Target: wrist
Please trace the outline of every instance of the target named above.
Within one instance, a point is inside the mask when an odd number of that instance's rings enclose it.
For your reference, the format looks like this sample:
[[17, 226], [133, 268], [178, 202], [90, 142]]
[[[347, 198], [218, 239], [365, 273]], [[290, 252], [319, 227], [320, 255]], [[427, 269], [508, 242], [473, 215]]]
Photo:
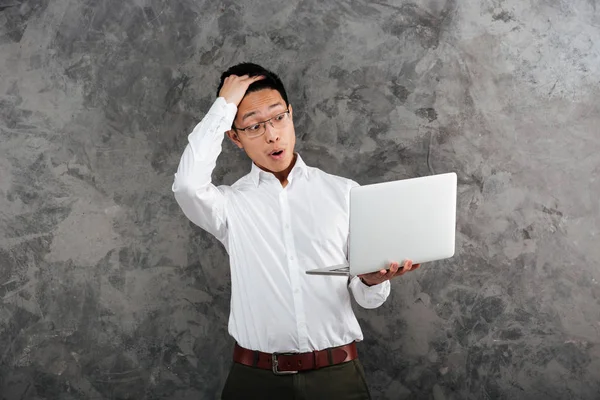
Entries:
[[235, 103], [226, 96], [223, 95], [219, 95], [219, 97], [223, 98], [225, 100], [226, 104], [230, 104], [235, 105], [237, 104]]
[[361, 277], [359, 277], [359, 278], [363, 284], [367, 286], [367, 287], [371, 287], [375, 285], [375, 284], [368, 283], [366, 280]]

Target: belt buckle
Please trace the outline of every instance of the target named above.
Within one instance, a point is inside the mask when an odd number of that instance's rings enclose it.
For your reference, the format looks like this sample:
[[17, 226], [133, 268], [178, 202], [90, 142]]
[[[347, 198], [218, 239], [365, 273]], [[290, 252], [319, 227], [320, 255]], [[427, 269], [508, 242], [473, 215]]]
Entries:
[[272, 372], [276, 375], [286, 375], [295, 374], [299, 372], [297, 371], [280, 371], [278, 368], [278, 361], [277, 357], [280, 355], [293, 355], [293, 353], [272, 353]]

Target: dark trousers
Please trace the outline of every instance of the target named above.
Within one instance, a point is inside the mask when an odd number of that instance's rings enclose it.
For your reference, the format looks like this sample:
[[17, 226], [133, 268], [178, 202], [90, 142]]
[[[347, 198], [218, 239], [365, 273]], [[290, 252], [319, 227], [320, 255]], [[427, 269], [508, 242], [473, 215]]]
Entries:
[[356, 359], [345, 363], [308, 371], [301, 372], [291, 375], [276, 375], [271, 371], [247, 366], [242, 364], [234, 363], [227, 378], [222, 394], [222, 400], [250, 399], [305, 400], [333, 399], [338, 400], [360, 400], [371, 399], [366, 383], [363, 367], [359, 360]]

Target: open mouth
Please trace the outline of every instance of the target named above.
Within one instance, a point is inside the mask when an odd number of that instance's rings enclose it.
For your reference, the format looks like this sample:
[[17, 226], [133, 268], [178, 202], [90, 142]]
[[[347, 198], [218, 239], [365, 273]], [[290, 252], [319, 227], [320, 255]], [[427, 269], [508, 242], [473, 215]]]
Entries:
[[283, 156], [284, 152], [283, 148], [282, 150], [277, 150], [270, 153], [270, 156], [276, 159], [281, 159]]

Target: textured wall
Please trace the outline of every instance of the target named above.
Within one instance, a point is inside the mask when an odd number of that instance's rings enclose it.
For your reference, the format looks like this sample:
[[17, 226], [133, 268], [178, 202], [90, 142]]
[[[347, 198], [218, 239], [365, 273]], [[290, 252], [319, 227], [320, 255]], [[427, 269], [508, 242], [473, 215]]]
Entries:
[[[341, 1], [59, 0], [0, 0], [0, 399], [209, 399], [217, 397], [230, 364], [231, 341], [226, 332], [230, 288], [227, 258], [220, 244], [185, 220], [169, 189], [189, 131], [213, 102], [218, 77], [225, 68], [239, 61], [257, 61], [281, 74], [295, 109], [298, 149], [309, 164], [366, 183], [451, 171], [459, 173], [457, 253], [451, 261], [434, 263], [394, 282], [390, 300], [378, 310], [357, 310], [367, 338], [360, 348], [371, 388], [376, 399], [596, 399], [600, 397], [600, 127], [600, 11], [595, 0], [433, 0]], [[214, 176], [218, 182], [231, 183], [250, 169], [246, 156], [227, 143]]]

